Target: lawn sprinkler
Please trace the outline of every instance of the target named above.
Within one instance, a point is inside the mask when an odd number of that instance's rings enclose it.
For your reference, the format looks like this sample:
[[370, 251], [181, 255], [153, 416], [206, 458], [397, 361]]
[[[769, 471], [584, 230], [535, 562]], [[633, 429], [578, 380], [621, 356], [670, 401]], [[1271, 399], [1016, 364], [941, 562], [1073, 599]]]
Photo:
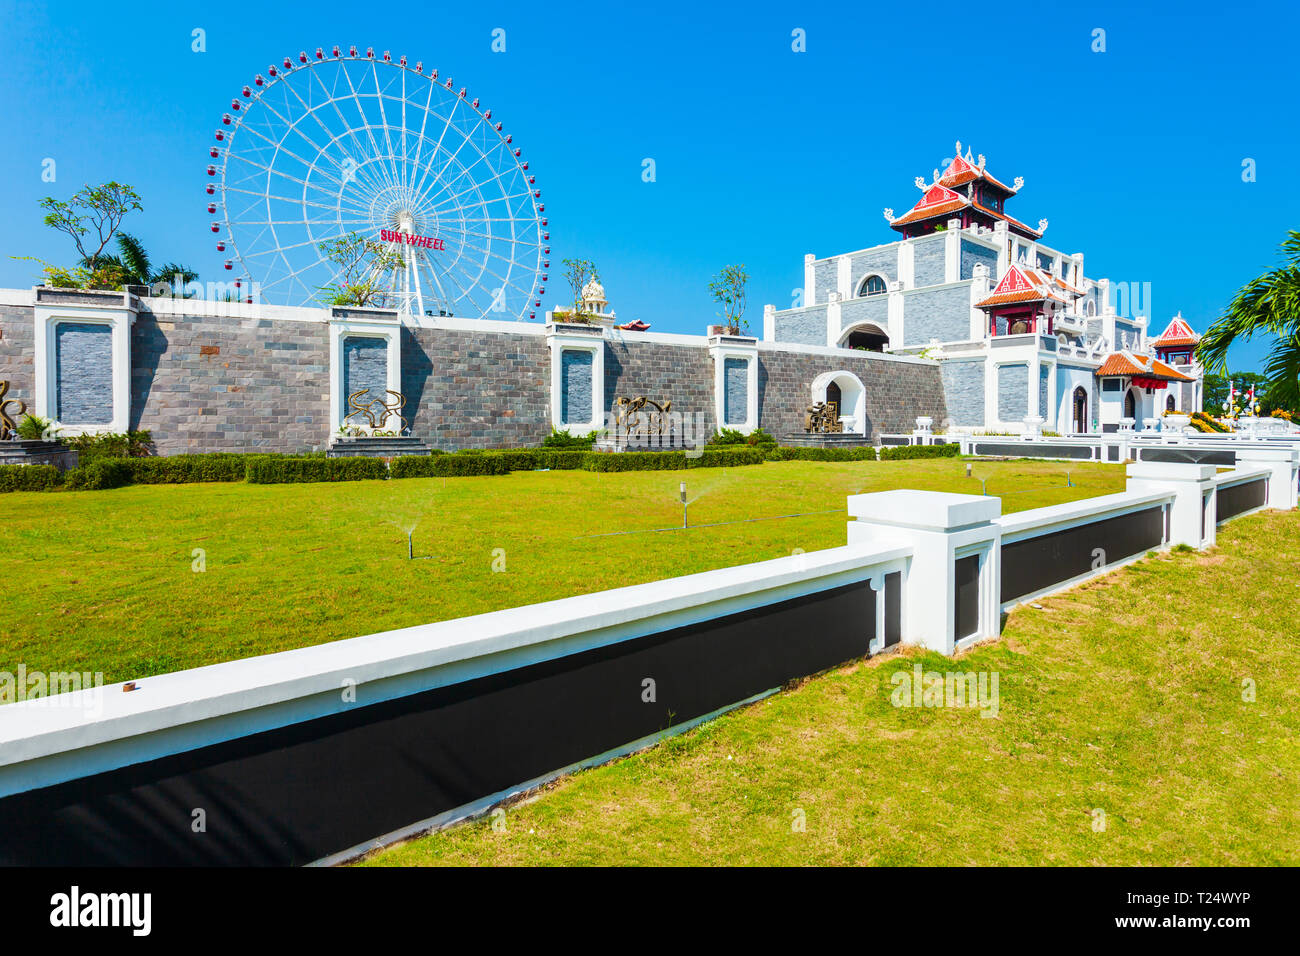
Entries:
[[680, 499], [683, 507], [683, 529], [688, 528], [688, 507], [686, 487], [684, 481], [679, 484]]

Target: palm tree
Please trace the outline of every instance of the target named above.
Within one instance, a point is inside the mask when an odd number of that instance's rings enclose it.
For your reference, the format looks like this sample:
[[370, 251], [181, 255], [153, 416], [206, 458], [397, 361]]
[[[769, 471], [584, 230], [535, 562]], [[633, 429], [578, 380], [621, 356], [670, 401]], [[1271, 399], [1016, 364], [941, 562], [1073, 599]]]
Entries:
[[[138, 238], [120, 231], [116, 236], [118, 251], [116, 255], [99, 255], [97, 265], [101, 267], [117, 266], [122, 277], [122, 285], [153, 285], [164, 283], [172, 286], [175, 294], [178, 275], [180, 285], [198, 280], [198, 273], [182, 265], [171, 262], [155, 269], [145, 248]], [[83, 266], [88, 266], [88, 262], [83, 259]]]
[[1237, 340], [1249, 340], [1256, 334], [1276, 335], [1277, 341], [1269, 355], [1264, 368], [1269, 384], [1265, 399], [1274, 406], [1289, 409], [1300, 407], [1300, 232], [1291, 230], [1281, 246], [1284, 261], [1282, 265], [1252, 280], [1238, 291], [1225, 312], [1208, 330], [1197, 347], [1198, 357], [1209, 373], [1226, 373], [1228, 349]]

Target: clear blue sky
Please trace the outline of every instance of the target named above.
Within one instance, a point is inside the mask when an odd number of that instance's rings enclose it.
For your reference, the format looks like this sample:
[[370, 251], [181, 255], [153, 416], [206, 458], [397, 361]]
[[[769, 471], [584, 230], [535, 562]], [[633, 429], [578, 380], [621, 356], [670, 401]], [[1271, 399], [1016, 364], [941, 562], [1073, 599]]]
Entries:
[[[1067, 4], [1062, 7], [903, 3], [551, 4], [163, 3], [20, 3], [0, 1], [3, 141], [0, 159], [0, 286], [30, 287], [37, 271], [15, 254], [71, 263], [67, 240], [41, 225], [38, 199], [114, 178], [137, 187], [146, 209], [127, 221], [157, 259], [178, 259], [210, 279], [223, 278], [202, 201], [207, 147], [231, 96], [272, 61], [332, 43], [370, 45], [434, 65], [491, 105], [532, 161], [551, 223], [553, 260], [580, 254], [595, 259], [620, 318], [643, 318], [660, 331], [699, 332], [714, 316], [706, 282], [723, 263], [745, 262], [752, 273], [748, 319], [759, 329], [764, 302], [789, 307], [806, 251], [823, 256], [892, 240], [881, 208], [906, 209], [917, 199], [913, 177], [928, 176], [959, 140], [986, 156], [995, 176], [1027, 181], [1007, 210], [1029, 224], [1048, 217], [1047, 245], [1084, 254], [1088, 275], [1151, 284], [1157, 327], [1178, 309], [1202, 332], [1241, 284], [1277, 262], [1277, 245], [1300, 221], [1295, 177], [1300, 140], [1293, 62], [1300, 16], [1294, 3]], [[1254, 369], [1266, 349], [1260, 343], [1234, 351], [1234, 367]], [[491, 52], [491, 30], [506, 29], [506, 53]], [[41, 182], [42, 160], [56, 160], [57, 182]], [[554, 268], [545, 307], [564, 298]], [[206, 53], [191, 52], [193, 29], [206, 30]], [[657, 182], [642, 182], [642, 159], [655, 159]], [[791, 51], [793, 29], [806, 30], [807, 52]], [[1257, 182], [1242, 182], [1244, 158], [1257, 162]], [[1106, 53], [1091, 52], [1095, 28], [1106, 30]]]

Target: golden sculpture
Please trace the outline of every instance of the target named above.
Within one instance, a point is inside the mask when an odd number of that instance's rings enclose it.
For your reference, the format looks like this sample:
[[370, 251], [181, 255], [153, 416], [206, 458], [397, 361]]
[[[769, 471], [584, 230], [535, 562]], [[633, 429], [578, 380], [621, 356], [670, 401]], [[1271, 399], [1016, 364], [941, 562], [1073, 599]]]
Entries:
[[[363, 416], [372, 431], [382, 428], [391, 416], [396, 416], [400, 424], [397, 434], [401, 434], [408, 429], [409, 423], [401, 414], [406, 401], [405, 397], [402, 393], [386, 388], [385, 393], [396, 397], [393, 401], [387, 403], [375, 397], [364, 403], [359, 402], [360, 397], [371, 391], [367, 388], [353, 393], [349, 396], [348, 405], [354, 410], [343, 419], [345, 425], [355, 416]], [[374, 407], [377, 403], [383, 410], [383, 414], [376, 420]]]
[[0, 440], [7, 440], [14, 437], [17, 426], [16, 419], [8, 412], [8, 407], [15, 404], [19, 405], [16, 415], [21, 416], [27, 412], [27, 405], [21, 400], [4, 398], [10, 388], [10, 381], [0, 381]]
[[837, 402], [817, 402], [807, 407], [805, 417], [805, 432], [817, 434], [838, 433], [843, 433], [843, 424], [840, 420]]
[[671, 400], [659, 403], [642, 396], [631, 399], [622, 396], [614, 402], [615, 427], [617, 432], [630, 438], [635, 437], [646, 438], [652, 435], [661, 435], [672, 432], [672, 425], [669, 415], [672, 404]]

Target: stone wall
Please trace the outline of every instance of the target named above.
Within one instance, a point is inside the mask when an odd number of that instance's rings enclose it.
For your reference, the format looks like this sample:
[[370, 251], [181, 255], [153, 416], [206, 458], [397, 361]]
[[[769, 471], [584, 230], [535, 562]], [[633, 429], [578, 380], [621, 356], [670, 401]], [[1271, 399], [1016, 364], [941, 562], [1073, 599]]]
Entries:
[[[947, 413], [952, 424], [959, 426], [981, 426], [985, 424], [985, 361], [983, 357], [976, 359], [948, 359], [941, 364], [941, 371]], [[936, 423], [942, 423], [942, 419], [936, 418]]]
[[897, 280], [898, 250], [899, 243], [892, 243], [879, 248], [867, 250], [851, 257], [850, 276], [851, 276], [850, 297], [859, 297], [861, 284], [869, 275], [878, 275], [884, 278], [887, 284]]
[[550, 353], [544, 336], [440, 328], [402, 330], [403, 387], [413, 434], [432, 447], [445, 449], [537, 446], [550, 432]]
[[849, 300], [841, 304], [841, 329], [845, 330], [854, 325], [865, 322], [873, 323], [883, 332], [888, 332], [888, 295], [876, 295], [874, 296]]
[[220, 451], [300, 451], [324, 447], [333, 430], [329, 421], [329, 373], [328, 334], [325, 322], [249, 320], [224, 317], [155, 315], [142, 310], [131, 329], [132, 368], [130, 429], [151, 431], [159, 454]]
[[803, 434], [803, 413], [812, 400], [811, 383], [822, 372], [844, 370], [854, 373], [864, 385], [867, 433], [873, 440], [883, 433], [911, 432], [917, 416], [927, 415], [942, 423], [947, 416], [939, 367], [935, 365], [894, 361], [864, 353], [831, 357], [760, 349], [758, 380], [761, 426], [780, 441], [788, 434]]
[[1028, 412], [1028, 366], [1024, 363], [999, 365], [997, 379], [998, 401], [997, 418], [1003, 422], [1016, 423], [1021, 422]]
[[779, 311], [774, 314], [774, 336], [776, 341], [784, 343], [823, 346], [827, 346], [827, 306], [823, 304], [798, 309]]
[[937, 237], [918, 240], [914, 243], [914, 288], [926, 287], [945, 283], [946, 239], [944, 233], [940, 233]]
[[983, 264], [987, 266], [991, 282], [996, 283], [999, 278], [997, 271], [998, 255], [997, 251], [981, 244], [963, 239], [961, 243], [961, 257], [959, 278], [964, 279], [974, 278], [974, 267], [978, 264]]
[[[34, 311], [31, 307], [13, 306], [0, 306], [0, 381], [8, 381], [11, 387], [3, 400], [18, 400], [23, 402], [33, 412], [35, 407], [34, 388]], [[17, 405], [10, 405], [11, 417], [17, 418]]]
[[940, 288], [915, 291], [904, 295], [903, 323], [905, 346], [928, 345], [933, 338], [943, 343], [970, 340], [970, 283]]
[[707, 348], [640, 342], [607, 340], [604, 354], [605, 368], [605, 401], [607, 414], [612, 411], [613, 403], [620, 397], [634, 398], [642, 395], [657, 402], [672, 401], [672, 410], [695, 422], [695, 414], [702, 414], [707, 435], [717, 427], [714, 403], [714, 373], [713, 360]]

